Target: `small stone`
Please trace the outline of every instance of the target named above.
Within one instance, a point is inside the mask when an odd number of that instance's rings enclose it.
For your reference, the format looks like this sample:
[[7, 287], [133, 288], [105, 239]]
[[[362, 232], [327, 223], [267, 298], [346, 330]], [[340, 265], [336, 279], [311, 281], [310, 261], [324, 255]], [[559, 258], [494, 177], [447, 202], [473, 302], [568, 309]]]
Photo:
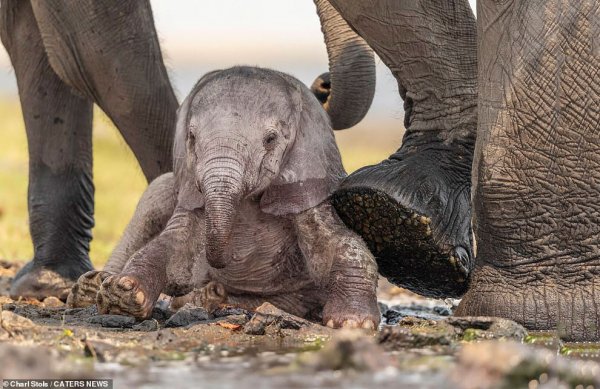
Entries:
[[238, 307], [228, 306], [223, 306], [225, 307], [220, 307], [213, 311], [212, 314], [215, 318], [220, 318], [230, 316], [238, 316], [243, 315], [249, 318], [253, 315], [248, 311], [244, 309]]
[[51, 307], [56, 308], [66, 306], [64, 305], [66, 304], [56, 297], [53, 296], [49, 296], [44, 299], [42, 303], [46, 307]]
[[26, 330], [34, 328], [36, 325], [29, 319], [25, 317], [16, 314], [10, 311], [3, 310], [0, 315], [0, 324], [2, 328], [10, 334], [17, 334], [22, 332]]
[[92, 317], [88, 319], [88, 322], [92, 324], [98, 324], [103, 327], [110, 328], [132, 328], [136, 321], [134, 317], [121, 315], [98, 315]]
[[446, 319], [448, 324], [462, 331], [463, 331], [463, 338], [466, 337], [466, 340], [493, 339], [509, 339], [522, 340], [527, 336], [527, 332], [524, 327], [517, 323], [507, 319], [491, 317], [450, 317]]
[[257, 308], [254, 315], [244, 327], [244, 333], [251, 335], [264, 335], [266, 332], [266, 328], [271, 326], [277, 329], [292, 329], [297, 330], [303, 327], [310, 325], [310, 322], [290, 314], [280, 309], [269, 303], [264, 303]]
[[452, 311], [450, 308], [443, 306], [435, 306], [434, 308], [433, 306], [433, 311], [437, 314], [441, 316], [448, 316], [452, 315]]
[[187, 308], [186, 309], [187, 305], [178, 311], [166, 321], [165, 326], [168, 327], [180, 327], [187, 326], [194, 323], [210, 320], [212, 318], [209, 314], [205, 309], [200, 307], [192, 308]]
[[71, 316], [79, 318], [91, 317], [92, 316], [97, 315], [98, 311], [97, 310], [97, 306], [93, 305], [85, 308], [74, 308], [66, 309], [63, 314], [66, 316]]
[[160, 322], [163, 322], [169, 319], [173, 314], [173, 313], [168, 306], [160, 305], [156, 305], [153, 309], [152, 314], [152, 318]]
[[297, 361], [299, 365], [312, 370], [338, 370], [351, 369], [359, 371], [363, 371], [376, 372], [396, 367], [394, 359], [390, 356], [378, 345], [374, 341], [372, 337], [359, 330], [342, 329], [327, 343], [323, 349], [315, 353], [304, 353], [300, 354]]
[[159, 329], [159, 324], [157, 320], [153, 319], [149, 319], [135, 325], [132, 327], [134, 330], [147, 332], [156, 331]]
[[396, 350], [406, 348], [420, 348], [428, 346], [450, 345], [454, 339], [455, 335], [450, 331], [444, 331], [443, 327], [439, 328], [437, 326], [418, 325], [413, 327], [393, 326], [385, 326], [378, 335], [379, 343], [390, 349]]
[[115, 354], [115, 348], [112, 344], [96, 340], [92, 340], [86, 339], [84, 342], [84, 354], [86, 357], [90, 357], [100, 362], [106, 362], [112, 359], [112, 355]]

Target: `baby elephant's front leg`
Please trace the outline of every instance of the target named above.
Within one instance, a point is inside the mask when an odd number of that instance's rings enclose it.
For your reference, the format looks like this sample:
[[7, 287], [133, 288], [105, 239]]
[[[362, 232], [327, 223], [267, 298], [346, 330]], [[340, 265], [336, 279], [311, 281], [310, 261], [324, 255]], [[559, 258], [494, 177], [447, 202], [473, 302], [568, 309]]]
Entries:
[[177, 261], [183, 261], [182, 272], [190, 272], [187, 276], [181, 274], [181, 278], [191, 279], [191, 272], [195, 243], [195, 237], [198, 224], [198, 217], [194, 211], [184, 210], [177, 208], [162, 233], [134, 254], [120, 274], [112, 275], [105, 279], [97, 295], [97, 305], [100, 313], [122, 314], [129, 315], [142, 319], [150, 317], [155, 304], [160, 294], [165, 288], [170, 280], [167, 273], [167, 268], [170, 262]]
[[326, 290], [328, 294], [323, 311], [323, 322], [330, 327], [358, 327], [372, 329], [376, 329], [380, 321], [380, 313], [378, 307], [376, 293], [378, 274], [376, 261], [361, 238], [345, 226], [329, 203], [325, 202], [296, 216], [295, 223], [300, 247], [306, 259], [309, 270], [314, 281]]

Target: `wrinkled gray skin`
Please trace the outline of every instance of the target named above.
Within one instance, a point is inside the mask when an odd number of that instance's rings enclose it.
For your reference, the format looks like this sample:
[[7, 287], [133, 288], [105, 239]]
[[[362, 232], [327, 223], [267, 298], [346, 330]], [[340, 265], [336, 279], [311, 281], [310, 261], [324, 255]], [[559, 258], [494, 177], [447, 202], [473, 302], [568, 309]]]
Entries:
[[[516, 0], [512, 1], [478, 0], [477, 26], [465, 0], [374, 1], [330, 0], [344, 18], [368, 43], [396, 75], [405, 102], [407, 135], [397, 157], [350, 176], [341, 188], [365, 186], [383, 190], [397, 202], [406, 204], [433, 218], [433, 235], [439, 246], [461, 244], [468, 248], [468, 202], [463, 206], [470, 170], [454, 167], [469, 161], [476, 127], [477, 133], [472, 174], [473, 225], [476, 245], [470, 253], [478, 255], [470, 287], [457, 310], [456, 315], [486, 315], [510, 318], [533, 330], [557, 330], [564, 339], [579, 341], [600, 341], [600, 289], [597, 282], [600, 271], [600, 161], [598, 131], [600, 124], [600, 92], [599, 63], [600, 3], [595, 0]], [[465, 262], [467, 273], [474, 265], [469, 257]], [[438, 157], [444, 153], [455, 155], [452, 159]]]
[[[27, 133], [29, 154], [29, 187], [28, 198], [30, 227], [35, 257], [17, 276], [12, 285], [11, 295], [43, 298], [51, 295], [65, 298], [74, 280], [92, 268], [88, 255], [94, 221], [94, 188], [92, 178], [92, 107], [95, 102], [113, 121], [132, 150], [148, 182], [172, 169], [173, 132], [178, 103], [172, 90], [162, 58], [149, 2], [145, 0], [55, 0], [2, 0], [0, 8], [0, 36], [15, 70]], [[371, 50], [348, 26], [326, 1], [316, 0], [330, 59], [330, 73], [315, 82], [315, 89], [324, 94], [323, 104], [332, 117], [333, 128], [340, 129], [349, 127], [360, 121], [370, 106], [375, 87], [375, 67]]]
[[[146, 240], [121, 269], [115, 269], [116, 259], [106, 267], [119, 274], [93, 272], [82, 277], [69, 302], [76, 306], [89, 295], [89, 281], [103, 279], [96, 301], [101, 313], [128, 314], [140, 318], [149, 317], [161, 292], [180, 297], [213, 282], [222, 285], [230, 303], [253, 309], [266, 300], [293, 314], [306, 317], [319, 317], [329, 326], [376, 328], [379, 322], [376, 289], [378, 275], [375, 260], [360, 237], [348, 229], [337, 216], [328, 198], [345, 174], [327, 115], [311, 92], [296, 79], [272, 70], [247, 67], [237, 67], [210, 73], [201, 79], [183, 104], [179, 112], [175, 143], [175, 174], [164, 175], [151, 184], [138, 207], [133, 221], [146, 219], [146, 226], [159, 219], [162, 232], [152, 239], [148, 228], [130, 228], [117, 249], [126, 252]], [[164, 216], [172, 213], [166, 224]]]

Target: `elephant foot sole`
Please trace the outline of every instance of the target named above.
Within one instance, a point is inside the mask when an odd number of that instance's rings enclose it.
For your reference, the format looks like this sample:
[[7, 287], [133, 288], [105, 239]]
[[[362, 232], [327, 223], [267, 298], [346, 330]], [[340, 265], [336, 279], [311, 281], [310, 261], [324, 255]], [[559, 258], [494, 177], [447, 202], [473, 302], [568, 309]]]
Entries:
[[468, 254], [461, 248], [446, 251], [434, 241], [431, 226], [431, 217], [407, 208], [382, 191], [368, 187], [354, 187], [340, 189], [333, 195], [332, 202], [342, 220], [364, 239], [377, 261], [380, 274], [385, 277], [392, 283], [426, 296], [435, 297], [458, 297], [467, 291], [469, 270], [465, 264], [468, 260]]
[[82, 275], [72, 287], [67, 299], [67, 305], [71, 308], [84, 308], [96, 304], [96, 298], [103, 281], [111, 275], [111, 273], [103, 271], [91, 271]]
[[111, 314], [132, 316], [138, 319], [146, 319], [150, 317], [155, 303], [158, 299], [160, 293], [155, 296], [153, 292], [145, 287], [138, 277], [126, 274], [115, 274], [106, 278], [102, 284], [96, 298], [96, 302], [99, 314]]
[[[471, 286], [454, 313], [457, 316], [490, 316], [506, 318], [515, 321], [531, 331], [550, 331], [563, 340], [569, 342], [600, 342], [600, 313], [597, 308], [600, 303], [600, 284], [594, 284], [593, 280], [568, 280], [569, 275], [559, 276], [553, 275], [540, 280], [518, 281], [521, 277], [505, 274], [488, 266], [484, 266], [480, 269], [476, 269]], [[528, 272], [534, 274], [535, 269]]]

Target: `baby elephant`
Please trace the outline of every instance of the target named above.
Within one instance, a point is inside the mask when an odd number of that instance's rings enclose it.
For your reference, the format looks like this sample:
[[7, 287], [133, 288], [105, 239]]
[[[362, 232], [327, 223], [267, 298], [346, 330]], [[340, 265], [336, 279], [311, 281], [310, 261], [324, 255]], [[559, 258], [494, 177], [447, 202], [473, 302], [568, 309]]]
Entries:
[[204, 75], [179, 109], [174, 152], [174, 173], [161, 176], [150, 185], [139, 204], [133, 219], [103, 272], [89, 272], [81, 277], [70, 296], [70, 304], [79, 305], [96, 300], [100, 312], [132, 315], [139, 318], [149, 317], [160, 293], [180, 296], [208, 285], [226, 295], [229, 303], [252, 309], [267, 301], [291, 313], [305, 317], [320, 317], [327, 326], [377, 328], [380, 318], [376, 297], [377, 264], [361, 238], [346, 227], [330, 205], [329, 197], [345, 174], [327, 115], [317, 100], [303, 84], [291, 76], [271, 70], [251, 67], [236, 67]]

